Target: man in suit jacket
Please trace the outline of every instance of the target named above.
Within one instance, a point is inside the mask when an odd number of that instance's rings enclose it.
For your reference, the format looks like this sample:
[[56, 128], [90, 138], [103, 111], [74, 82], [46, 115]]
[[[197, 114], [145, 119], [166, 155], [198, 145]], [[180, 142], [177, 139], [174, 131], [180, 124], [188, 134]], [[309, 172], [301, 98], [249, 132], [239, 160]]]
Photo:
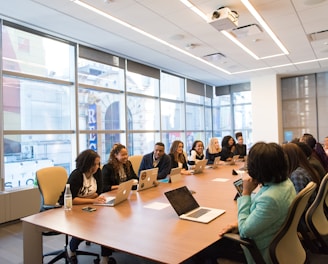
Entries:
[[161, 142], [157, 142], [154, 147], [154, 151], [143, 156], [139, 169], [138, 173], [139, 177], [142, 170], [150, 169], [158, 167], [158, 174], [157, 179], [164, 179], [170, 173], [171, 169], [171, 161], [170, 157], [166, 154], [165, 153], [165, 145]]

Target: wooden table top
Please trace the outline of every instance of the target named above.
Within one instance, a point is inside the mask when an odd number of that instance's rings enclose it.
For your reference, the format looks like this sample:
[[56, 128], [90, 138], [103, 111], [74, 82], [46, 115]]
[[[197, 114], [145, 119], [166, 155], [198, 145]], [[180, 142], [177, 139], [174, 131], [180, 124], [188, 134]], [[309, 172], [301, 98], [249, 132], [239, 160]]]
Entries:
[[[232, 169], [237, 169], [243, 165], [239, 163], [235, 165], [222, 165], [215, 169], [205, 169], [202, 174], [183, 176], [181, 181], [174, 183], [162, 183], [158, 186], [141, 192], [132, 192], [128, 200], [114, 207], [94, 206], [98, 209], [94, 212], [81, 211], [85, 205], [74, 205], [72, 211], [66, 211], [62, 208], [47, 211], [23, 218], [22, 220], [40, 227], [53, 230], [74, 236], [124, 252], [164, 263], [180, 263], [208, 246], [219, 239], [218, 232], [227, 225], [237, 220], [237, 206], [234, 198], [236, 191], [232, 183], [240, 176], [232, 176]], [[180, 220], [163, 193], [185, 185], [196, 192], [194, 196], [201, 206], [212, 207], [227, 210], [224, 214], [208, 224], [204, 224], [185, 220]], [[163, 203], [170, 205], [160, 210], [145, 207], [155, 202]]]

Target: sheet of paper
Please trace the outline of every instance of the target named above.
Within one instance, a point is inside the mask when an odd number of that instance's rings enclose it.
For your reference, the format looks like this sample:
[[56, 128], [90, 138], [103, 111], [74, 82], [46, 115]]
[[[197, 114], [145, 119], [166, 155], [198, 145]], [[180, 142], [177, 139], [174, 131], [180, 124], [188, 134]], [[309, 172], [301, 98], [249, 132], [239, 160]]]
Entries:
[[211, 181], [213, 181], [222, 182], [226, 182], [230, 180], [226, 178], [216, 178]]
[[157, 202], [154, 202], [150, 203], [144, 206], [144, 208], [154, 209], [156, 210], [160, 210], [165, 208], [169, 206], [171, 206], [167, 203]]

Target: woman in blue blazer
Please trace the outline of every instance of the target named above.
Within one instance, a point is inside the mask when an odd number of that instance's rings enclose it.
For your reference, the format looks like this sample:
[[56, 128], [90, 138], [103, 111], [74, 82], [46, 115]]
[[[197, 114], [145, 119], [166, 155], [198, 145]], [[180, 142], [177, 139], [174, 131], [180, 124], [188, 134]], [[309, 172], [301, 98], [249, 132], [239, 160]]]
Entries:
[[[238, 221], [231, 224], [219, 232], [221, 236], [225, 233], [230, 232], [239, 232], [241, 237], [253, 239], [260, 251], [266, 263], [271, 263], [269, 252], [269, 245], [273, 238], [284, 222], [288, 212], [289, 207], [296, 195], [295, 189], [287, 174], [287, 162], [282, 147], [275, 143], [270, 143], [258, 142], [250, 149], [248, 157], [248, 176], [243, 177], [243, 189], [242, 196], [237, 199], [238, 211]], [[236, 255], [236, 251], [231, 250], [224, 244], [229, 242], [223, 238], [219, 240], [193, 258], [193, 263], [217, 263], [217, 258], [224, 256], [224, 257]], [[248, 263], [255, 263], [247, 249], [243, 250]], [[259, 186], [260, 188], [256, 194], [252, 195], [253, 191]]]

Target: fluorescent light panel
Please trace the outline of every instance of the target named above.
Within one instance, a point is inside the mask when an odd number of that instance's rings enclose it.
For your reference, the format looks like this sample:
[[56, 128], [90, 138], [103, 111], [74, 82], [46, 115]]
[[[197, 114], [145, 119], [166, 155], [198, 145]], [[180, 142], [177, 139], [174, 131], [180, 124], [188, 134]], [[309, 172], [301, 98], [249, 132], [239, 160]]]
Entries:
[[94, 7], [79, 0], [71, 0], [71, 1], [80, 6], [100, 15], [106, 18], [133, 30], [149, 38], [154, 40], [175, 50], [208, 65], [220, 71], [230, 75], [231, 74], [230, 72], [211, 63], [203, 59], [185, 51], [185, 50], [179, 48], [151, 34], [131, 25], [102, 11]]
[[[292, 65], [303, 64], [328, 60], [328, 57], [320, 59], [305, 61], [300, 62], [274, 66], [242, 71], [232, 73], [213, 64], [203, 59], [193, 55], [194, 54], [189, 53], [184, 50], [172, 45], [171, 44], [148, 33], [125, 22], [110, 15], [102, 11], [79, 0], [69, 0], [80, 6], [100, 15], [106, 18], [124, 26], [133, 30], [139, 33], [163, 44], [190, 57], [191, 57], [214, 68], [229, 75], [234, 74], [232, 75], [238, 74], [258, 71], [288, 66]], [[257, 59], [261, 59], [274, 57], [284, 55], [289, 53], [286, 48], [284, 53], [260, 58], [253, 53], [229, 33], [225, 31], [220, 31], [232, 41], [246, 52], [250, 54], [253, 58]], [[193, 11], [200, 16], [208, 23], [209, 18], [203, 13], [198, 9], [191, 4], [188, 0], [179, 0], [184, 4]], [[254, 11], [258, 14], [256, 10], [251, 5], [247, 0], [241, 0], [246, 7], [251, 6]], [[266, 24], [260, 16], [258, 15], [263, 22], [265, 23], [266, 27], [258, 20], [258, 22], [267, 30], [267, 27], [271, 32], [275, 36], [271, 30]], [[276, 36], [275, 38], [280, 42]], [[268, 31], [267, 32], [271, 36]]]
[[241, 0], [241, 1], [253, 16], [260, 24], [265, 30], [282, 51], [285, 54], [289, 54], [288, 50], [287, 50], [281, 42], [274, 33], [264, 20], [262, 18], [256, 10], [250, 3], [248, 0]]

